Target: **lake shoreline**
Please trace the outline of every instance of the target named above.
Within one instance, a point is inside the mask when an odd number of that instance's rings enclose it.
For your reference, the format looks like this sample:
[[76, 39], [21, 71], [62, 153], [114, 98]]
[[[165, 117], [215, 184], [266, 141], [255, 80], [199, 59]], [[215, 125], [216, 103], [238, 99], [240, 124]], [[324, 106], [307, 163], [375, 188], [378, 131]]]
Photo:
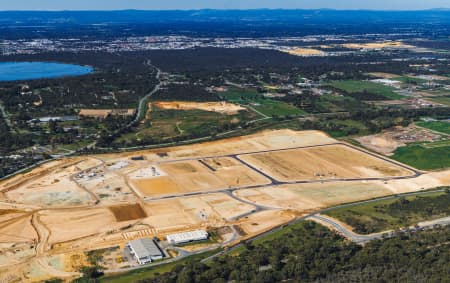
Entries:
[[73, 77], [86, 75], [94, 72], [94, 68], [90, 66], [86, 66], [73, 64], [50, 62], [36, 62], [31, 61], [27, 62], [0, 62], [0, 82], [27, 81], [25, 80], [55, 79], [67, 77]]

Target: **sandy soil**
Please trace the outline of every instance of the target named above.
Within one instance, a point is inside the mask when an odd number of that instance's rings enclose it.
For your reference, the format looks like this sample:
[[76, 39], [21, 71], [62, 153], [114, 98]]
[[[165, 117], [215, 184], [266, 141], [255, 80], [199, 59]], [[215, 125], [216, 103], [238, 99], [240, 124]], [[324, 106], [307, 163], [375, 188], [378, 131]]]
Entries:
[[369, 73], [369, 75], [380, 78], [387, 79], [391, 79], [399, 77], [399, 75], [395, 74], [379, 72], [371, 72], [373, 73]]
[[415, 47], [411, 45], [407, 45], [401, 42], [395, 41], [388, 41], [386, 42], [378, 42], [361, 44], [357, 43], [343, 44], [342, 46], [346, 48], [353, 49], [377, 49], [394, 48], [398, 48], [403, 49], [408, 48], [415, 48]]
[[9, 220], [0, 223], [0, 242], [32, 242], [38, 239], [35, 231], [31, 225], [31, 215], [25, 214], [19, 217]]
[[64, 164], [74, 163], [74, 161], [69, 159], [64, 160], [58, 160], [45, 163], [39, 166], [33, 170], [23, 174], [18, 174], [11, 178], [1, 181], [0, 182], [0, 191], [5, 192], [12, 190], [19, 187], [32, 180], [48, 174], [62, 166], [66, 165]]
[[[56, 255], [40, 258], [36, 258], [27, 263], [14, 266], [15, 267], [0, 270], [0, 282], [42, 282], [57, 278], [57, 277], [66, 280], [63, 282], [71, 282], [71, 280], [77, 278], [80, 274], [78, 271], [80, 266], [74, 266], [73, 264], [66, 262], [69, 256], [73, 255], [73, 253], [64, 254]], [[85, 259], [82, 263], [86, 264]]]
[[269, 188], [257, 189], [248, 189], [242, 190], [235, 192], [237, 196], [244, 199], [256, 204], [262, 205], [273, 208], [282, 209], [293, 209], [302, 211], [306, 211], [317, 208], [321, 207], [321, 203], [307, 198], [300, 198], [296, 192], [282, 187], [267, 187]]
[[96, 157], [110, 162], [116, 162], [125, 158], [130, 158], [134, 156], [143, 156], [149, 162], [155, 162], [171, 160], [178, 158], [200, 158], [208, 156], [213, 156], [224, 155], [232, 153], [239, 154], [262, 150], [277, 149], [281, 149], [293, 147], [308, 146], [320, 144], [327, 144], [337, 142], [324, 133], [319, 131], [301, 131], [301, 132], [289, 130], [276, 130], [274, 131], [266, 131], [243, 137], [237, 137], [228, 139], [183, 146], [168, 148], [140, 151], [130, 153], [112, 154], [97, 155]]
[[259, 234], [289, 221], [295, 218], [296, 216], [290, 212], [280, 211], [264, 211], [257, 213], [253, 214], [243, 219], [242, 220], [239, 225], [248, 235], [252, 235]]
[[441, 136], [427, 129], [422, 128], [411, 125], [407, 127], [396, 127], [386, 130], [379, 134], [355, 138], [362, 145], [367, 148], [385, 155], [390, 155], [399, 147], [405, 146], [407, 143], [422, 142], [428, 141], [429, 142], [439, 140]]
[[380, 184], [365, 182], [337, 182], [335, 183], [320, 183], [308, 184], [286, 185], [256, 189], [243, 190], [236, 192], [238, 196], [250, 201], [256, 203], [270, 207], [275, 207], [296, 210], [303, 213], [333, 205], [355, 201], [388, 195], [393, 192]]
[[25, 260], [29, 259], [35, 256], [35, 251], [33, 243], [28, 243], [15, 242], [11, 243], [1, 243], [0, 246], [1, 251], [0, 254], [0, 282], [6, 282], [1, 280], [4, 270], [4, 268], [15, 264], [19, 264]]
[[81, 109], [78, 114], [80, 116], [86, 117], [90, 117], [104, 119], [111, 115], [112, 116], [132, 116], [136, 113], [136, 109]]
[[298, 149], [266, 153], [261, 153], [249, 155], [241, 155], [240, 158], [269, 174], [279, 181], [293, 181], [343, 178], [361, 178], [412, 175], [409, 171], [380, 159], [373, 157], [349, 147], [342, 145], [332, 145], [328, 146]]
[[250, 205], [242, 203], [222, 193], [215, 193], [197, 197], [188, 197], [166, 200], [146, 202], [145, 209], [148, 216], [144, 221], [160, 233], [169, 233], [166, 231], [183, 231], [184, 229], [200, 227], [207, 225], [219, 227], [228, 219], [244, 214], [254, 209], [254, 207]]
[[79, 205], [89, 203], [91, 199], [89, 194], [81, 189], [72, 181], [62, 175], [62, 179], [55, 179], [51, 180], [46, 178], [43, 178], [38, 181], [33, 183], [28, 186], [22, 187], [6, 194], [9, 199], [13, 199], [22, 203], [46, 206], [56, 206]]
[[125, 221], [141, 219], [146, 217], [147, 216], [145, 212], [139, 204], [131, 204], [127, 205], [120, 205], [108, 207], [113, 214], [118, 222]]
[[75, 174], [85, 169], [99, 164], [99, 161], [91, 158], [83, 159], [69, 159], [65, 161], [60, 161], [50, 162], [22, 176], [18, 179], [14, 178], [0, 184], [0, 189], [3, 189], [4, 195], [8, 198], [21, 203], [43, 206], [57, 206], [80, 205], [88, 203], [92, 200], [89, 194], [80, 187], [70, 178]]
[[132, 180], [131, 185], [136, 188], [136, 192], [137, 191], [141, 197], [153, 196], [178, 194], [183, 191], [182, 188], [179, 188], [176, 183], [172, 181], [169, 177], [160, 177], [158, 178], [144, 179]]
[[40, 214], [40, 218], [43, 223], [51, 232], [49, 239], [50, 244], [67, 241], [95, 234], [99, 234], [105, 232], [116, 229], [122, 226], [122, 224], [117, 223], [113, 213], [106, 208], [96, 208], [94, 209], [55, 211], [42, 211]]
[[236, 192], [238, 196], [249, 201], [270, 207], [297, 210], [301, 212], [305, 212], [335, 205], [401, 193], [411, 192], [443, 186], [448, 186], [450, 183], [450, 170], [428, 173], [415, 178], [384, 181], [368, 181], [346, 182], [324, 183], [285, 185], [274, 187], [241, 190]]
[[100, 199], [103, 204], [112, 204], [120, 202], [134, 202], [137, 200], [126, 182], [123, 177], [122, 177], [115, 172], [105, 172], [105, 170], [100, 170], [98, 169], [94, 172], [98, 172], [96, 176], [91, 177], [90, 178], [88, 174], [83, 176], [82, 178], [78, 177], [74, 179], [78, 184], [96, 195], [98, 199]]
[[[342, 145], [329, 145], [337, 141], [322, 133], [315, 131], [296, 132], [287, 130], [261, 132], [250, 136], [185, 146], [118, 154], [97, 155], [90, 158], [72, 158], [46, 164], [25, 174], [0, 183], [0, 187], [7, 199], [0, 201], [0, 265], [13, 263], [17, 269], [4, 278], [18, 278], [30, 282], [31, 278], [48, 278], [49, 274], [71, 276], [72, 269], [64, 267], [66, 260], [57, 255], [64, 253], [74, 253], [116, 245], [122, 245], [132, 239], [157, 236], [161, 238], [168, 234], [196, 229], [208, 229], [234, 225], [249, 237], [286, 222], [300, 215], [319, 208], [401, 192], [418, 190], [439, 186], [450, 185], [450, 171], [434, 172], [413, 179], [372, 182], [334, 182], [257, 187], [269, 183], [267, 179], [235, 158], [214, 156], [241, 154], [242, 158], [281, 180], [313, 179], [342, 177], [395, 176], [409, 173], [403, 169], [367, 154]], [[255, 188], [233, 191], [236, 196], [252, 203], [263, 205], [272, 209], [251, 214], [255, 206], [238, 200], [224, 193], [209, 193], [212, 189], [255, 185]], [[157, 197], [177, 194], [176, 198], [151, 200], [141, 198], [145, 196]], [[278, 149], [287, 149], [282, 152], [252, 154], [251, 152]], [[298, 147], [327, 144], [327, 146], [304, 149], [288, 149]], [[200, 191], [208, 193], [186, 196], [180, 194]], [[130, 160], [137, 156], [143, 156], [143, 160]], [[91, 201], [95, 195], [101, 201], [95, 202]], [[35, 252], [39, 256], [32, 260]]]
[[210, 206], [218, 216], [224, 219], [228, 220], [241, 215], [249, 212], [255, 208], [250, 205], [240, 202], [224, 194], [210, 194], [202, 197], [203, 200]]
[[444, 170], [446, 171], [434, 172], [428, 173], [412, 179], [398, 180], [391, 180], [383, 183], [383, 186], [389, 189], [395, 193], [399, 193], [412, 192], [425, 189], [429, 189], [442, 186], [450, 186], [450, 170]]
[[326, 55], [326, 53], [322, 51], [317, 49], [307, 48], [294, 48], [296, 49], [287, 50], [283, 50], [283, 51], [292, 55], [299, 56], [322, 56]]
[[214, 158], [215, 159], [194, 160], [178, 162], [160, 164], [161, 172], [163, 172], [162, 177], [140, 178], [131, 180], [131, 184], [139, 191], [141, 195], [151, 197], [166, 195], [170, 195], [204, 191], [211, 191], [233, 187], [237, 187], [268, 184], [270, 181], [239, 162], [230, 158]]
[[379, 185], [374, 184], [370, 182], [336, 182], [338, 183], [327, 184], [323, 183], [311, 184], [305, 184], [305, 185], [296, 187], [292, 185], [288, 186], [293, 191], [301, 198], [309, 199], [317, 201], [320, 205], [325, 207], [330, 206], [362, 200], [389, 195], [393, 193], [391, 191]]
[[225, 102], [202, 102], [204, 103], [196, 102], [190, 102], [176, 101], [164, 102], [152, 102], [153, 106], [161, 109], [172, 110], [192, 110], [196, 109], [206, 111], [217, 112], [222, 114], [231, 115], [238, 114], [239, 111], [247, 111], [247, 109], [239, 105], [231, 103]]
[[387, 134], [375, 134], [377, 135], [373, 135], [361, 137], [355, 139], [367, 148], [368, 148], [382, 154], [389, 155], [391, 154], [399, 147], [405, 146], [406, 144], [394, 139], [393, 137]]

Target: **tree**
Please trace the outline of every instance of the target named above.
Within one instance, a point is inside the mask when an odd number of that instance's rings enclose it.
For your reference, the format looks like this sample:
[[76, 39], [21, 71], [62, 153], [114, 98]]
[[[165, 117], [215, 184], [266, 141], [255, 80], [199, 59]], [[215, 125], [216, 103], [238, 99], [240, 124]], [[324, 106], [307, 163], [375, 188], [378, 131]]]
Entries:
[[103, 273], [98, 266], [92, 266], [88, 267], [82, 267], [81, 269], [81, 273], [82, 273], [84, 278], [91, 279], [95, 279], [100, 278], [103, 274]]
[[52, 120], [49, 121], [48, 124], [49, 129], [51, 134], [55, 134], [57, 131], [57, 121], [52, 119]]

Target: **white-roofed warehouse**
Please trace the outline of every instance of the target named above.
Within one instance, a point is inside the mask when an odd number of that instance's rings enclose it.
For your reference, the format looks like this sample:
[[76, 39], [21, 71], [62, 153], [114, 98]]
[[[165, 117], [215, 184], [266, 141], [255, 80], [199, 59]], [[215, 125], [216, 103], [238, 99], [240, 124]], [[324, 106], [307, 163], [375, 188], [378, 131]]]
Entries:
[[208, 239], [208, 234], [206, 231], [202, 230], [194, 230], [196, 231], [192, 231], [174, 234], [167, 235], [167, 241], [172, 244], [177, 244], [189, 242], [194, 241], [204, 240]]
[[162, 259], [164, 255], [163, 254], [157, 244], [151, 239], [147, 238], [142, 238], [144, 239], [139, 239], [131, 241], [126, 245], [130, 250], [132, 255], [135, 257], [139, 264], [145, 264], [153, 261], [154, 260]]

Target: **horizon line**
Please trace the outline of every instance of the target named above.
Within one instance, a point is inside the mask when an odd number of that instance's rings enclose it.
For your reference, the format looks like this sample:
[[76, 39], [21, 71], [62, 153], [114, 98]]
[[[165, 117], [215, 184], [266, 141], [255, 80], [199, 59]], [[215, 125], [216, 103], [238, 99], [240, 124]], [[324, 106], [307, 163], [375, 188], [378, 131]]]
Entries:
[[232, 8], [228, 9], [224, 8], [213, 8], [191, 9], [113, 9], [109, 10], [105, 9], [59, 9], [45, 9], [41, 10], [37, 9], [27, 10], [28, 9], [1, 10], [0, 8], [0, 12], [109, 12], [132, 11], [155, 12], [180, 11], [255, 11], [259, 10], [276, 11], [321, 11], [319, 10], [328, 11], [358, 11], [381, 12], [407, 12], [430, 11], [450, 11], [450, 7], [448, 8], [440, 8], [436, 8], [420, 9], [411, 9], [407, 10], [401, 9], [352, 9], [320, 8], [309, 9], [297, 8], [249, 8], [251, 9], [243, 8]]

